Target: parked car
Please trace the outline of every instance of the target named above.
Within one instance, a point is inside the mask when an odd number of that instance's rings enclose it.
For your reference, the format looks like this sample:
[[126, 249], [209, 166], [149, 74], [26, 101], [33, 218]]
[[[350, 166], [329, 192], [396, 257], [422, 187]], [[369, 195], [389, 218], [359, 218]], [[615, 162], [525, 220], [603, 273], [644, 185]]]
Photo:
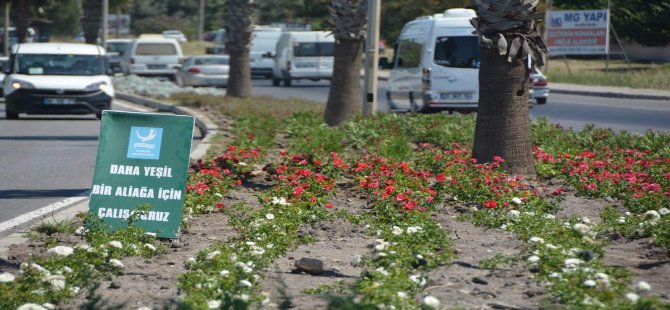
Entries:
[[529, 81], [530, 86], [529, 89], [529, 99], [536, 102], [538, 104], [546, 104], [548, 96], [550, 90], [548, 86], [548, 81], [546, 77], [541, 73], [541, 71], [535, 68], [531, 74]]
[[162, 31], [162, 36], [166, 38], [170, 38], [175, 39], [180, 42], [186, 42], [188, 41], [184, 33], [178, 30], [165, 30], [167, 31]]
[[229, 74], [229, 56], [225, 55], [203, 55], [201, 56], [195, 56], [187, 58], [181, 68], [177, 71], [176, 78], [177, 84], [183, 87], [186, 86], [203, 86], [226, 87], [227, 85]]
[[17, 119], [20, 113], [35, 114], [94, 114], [101, 119], [102, 111], [110, 109], [114, 91], [110, 76], [111, 70], [107, 69], [104, 49], [100, 46], [84, 44], [52, 43], [26, 43], [14, 45], [10, 59], [10, 67], [5, 78], [4, 88], [5, 100], [5, 119]]
[[115, 72], [122, 72], [121, 65], [121, 59], [125, 51], [128, 46], [132, 41], [132, 39], [111, 39], [106, 42], [107, 48], [106, 47], [107, 56], [110, 68]]
[[331, 80], [333, 72], [335, 39], [329, 32], [323, 31], [287, 31], [282, 32], [276, 47], [276, 54], [274, 64], [272, 82], [273, 86], [279, 86], [281, 81], [286, 88], [292, 86], [292, 80], [296, 80], [307, 79], [315, 81], [322, 79]]
[[0, 57], [0, 97], [3, 97], [4, 95], [3, 89], [2, 88], [3, 83], [4, 85], [5, 73], [5, 69], [8, 69], [9, 59], [8, 57]]
[[180, 66], [183, 56], [180, 44], [175, 39], [161, 38], [140, 38], [132, 41], [128, 46], [121, 59], [121, 66], [122, 70], [125, 75], [134, 74], [140, 76], [144, 76], [167, 77], [174, 80], [177, 70]]

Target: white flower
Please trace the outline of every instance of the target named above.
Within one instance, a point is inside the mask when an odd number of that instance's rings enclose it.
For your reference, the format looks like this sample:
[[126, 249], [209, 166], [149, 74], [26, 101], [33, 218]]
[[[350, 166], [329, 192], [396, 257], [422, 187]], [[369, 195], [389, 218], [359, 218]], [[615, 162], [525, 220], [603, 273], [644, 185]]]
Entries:
[[273, 220], [275, 218], [274, 214], [270, 213], [269, 213], [265, 215], [266, 219], [271, 220]]
[[397, 296], [400, 298], [407, 298], [407, 293], [400, 291], [398, 293], [397, 291]]
[[69, 255], [73, 254], [74, 250], [72, 247], [66, 246], [57, 246], [53, 248], [52, 248], [47, 251], [48, 254], [63, 257], [69, 256]]
[[530, 244], [531, 243], [537, 244], [540, 243], [544, 243], [544, 240], [543, 239], [539, 237], [534, 236], [529, 239]]
[[208, 260], [211, 260], [215, 258], [217, 256], [221, 254], [221, 252], [219, 251], [214, 251], [210, 253], [206, 256], [207, 261]]
[[569, 269], [575, 269], [583, 262], [581, 259], [573, 258], [568, 258], [570, 259], [565, 259], [564, 262], [565, 267]]
[[547, 249], [554, 250], [558, 248], [558, 247], [552, 244], [546, 244], [546, 246], [545, 246]]
[[253, 254], [251, 255], [259, 256], [264, 254], [266, 250], [260, 247], [254, 247], [251, 253]]
[[150, 244], [146, 243], [148, 244], [144, 244], [144, 248], [145, 248], [153, 252], [154, 250], [155, 252], [156, 248], [154, 245]]
[[392, 229], [392, 234], [395, 235], [399, 235], [403, 233], [403, 231], [400, 227], [396, 226], [393, 226]]
[[52, 288], [57, 291], [60, 290], [64, 289], [66, 284], [65, 279], [57, 278], [53, 278], [55, 279], [50, 279], [49, 282], [50, 283]]
[[508, 219], [512, 219], [513, 220], [518, 218], [520, 214], [520, 212], [516, 210], [510, 210], [506, 215]]
[[241, 279], [240, 284], [247, 287], [252, 287], [252, 283], [250, 281], [246, 280], [242, 280]]
[[384, 276], [389, 276], [389, 273], [383, 268], [385, 267], [380, 267], [375, 270]]
[[634, 293], [629, 293], [625, 295], [626, 299], [627, 299], [632, 303], [636, 303], [639, 299], [639, 295], [638, 295]]
[[639, 281], [637, 285], [638, 290], [643, 291], [650, 291], [652, 289], [650, 284], [645, 281]]
[[411, 275], [410, 278], [410, 280], [414, 282], [420, 286], [424, 286], [426, 283], [426, 279], [424, 278], [420, 275]]
[[254, 246], [256, 243], [252, 241], [246, 241], [245, 244], [249, 246]]
[[545, 214], [543, 217], [546, 219], [554, 220], [555, 218], [555, 216], [551, 214]]
[[236, 297], [244, 302], [247, 302], [249, 299], [249, 295], [247, 294], [240, 294], [240, 295]]
[[416, 226], [412, 226], [408, 227], [406, 231], [407, 231], [408, 234], [416, 233], [417, 232], [422, 231], [422, 227]]
[[552, 273], [548, 275], [551, 278], [558, 278], [562, 276], [557, 272], [552, 272]]
[[123, 269], [124, 267], [124, 265], [120, 260], [116, 259], [110, 259], [109, 262], [109, 264], [116, 268]]
[[207, 305], [209, 309], [218, 309], [221, 305], [222, 302], [219, 300], [211, 300], [207, 302]]
[[238, 165], [243, 166], [247, 166], [247, 163], [243, 162], [240, 161], [239, 163], [238, 161]]
[[6, 272], [0, 274], [0, 283], [6, 283], [14, 281], [16, 277], [13, 274]]
[[581, 218], [582, 223], [589, 224], [591, 224], [591, 220], [587, 217], [585, 216]]
[[273, 197], [272, 200], [271, 204], [276, 204], [286, 206], [291, 205], [287, 202], [286, 198], [282, 197]]
[[28, 303], [20, 306], [15, 310], [43, 310], [48, 309], [41, 305], [32, 303]]
[[522, 204], [522, 200], [520, 198], [516, 197], [515, 197], [513, 198], [512, 198], [511, 202], [517, 205], [521, 205]]
[[654, 220], [660, 219], [661, 216], [660, 215], [657, 211], [653, 210], [648, 210], [650, 211], [646, 211], [644, 214], [646, 217], [651, 219]]
[[83, 236], [87, 231], [87, 229], [83, 226], [81, 226], [76, 229], [75, 234], [78, 236]]
[[436, 298], [432, 296], [428, 295], [429, 296], [425, 296], [423, 300], [423, 304], [429, 307], [437, 309], [440, 305], [440, 301]]
[[156, 237], [157, 235], [156, 233], [152, 232], [145, 232], [144, 234], [151, 237]]
[[249, 267], [250, 266], [245, 266], [242, 271], [245, 273], [249, 273], [253, 272], [253, 268]]
[[541, 258], [535, 255], [531, 256], [527, 259], [528, 262], [533, 264], [539, 262], [540, 259]]
[[123, 247], [122, 243], [118, 241], [112, 241], [108, 242], [108, 244], [110, 247], [119, 248], [117, 249], [122, 249]]
[[71, 273], [73, 272], [72, 268], [71, 268], [67, 266], [63, 266], [63, 272], [66, 273]]
[[219, 274], [221, 275], [219, 276], [226, 277], [231, 273], [227, 270], [221, 270]]
[[576, 231], [582, 234], [585, 234], [589, 232], [590, 231], [590, 227], [586, 225], [581, 223], [576, 223], [578, 224], [574, 224], [572, 228]]
[[666, 208], [662, 208], [658, 210], [658, 213], [663, 216], [670, 214], [670, 209]]
[[596, 286], [596, 282], [594, 280], [588, 279], [584, 281], [583, 284], [586, 287], [594, 287]]
[[41, 305], [43, 306], [43, 307], [47, 309], [56, 309], [56, 306], [50, 303], [45, 303]]
[[382, 239], [376, 239], [375, 242], [374, 249], [377, 251], [382, 251], [390, 244]]
[[619, 217], [617, 222], [620, 224], [625, 224], [626, 222], [626, 221], [625, 217]]

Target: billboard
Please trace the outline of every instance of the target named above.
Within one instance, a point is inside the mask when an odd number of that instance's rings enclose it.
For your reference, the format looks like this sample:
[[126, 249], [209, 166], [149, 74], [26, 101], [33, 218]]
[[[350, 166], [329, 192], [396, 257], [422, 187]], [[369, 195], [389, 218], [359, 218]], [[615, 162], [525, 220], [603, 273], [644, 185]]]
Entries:
[[546, 40], [550, 55], [586, 55], [607, 54], [609, 46], [609, 10], [562, 10], [560, 11], [548, 11], [547, 36]]
[[89, 206], [89, 212], [97, 216], [111, 231], [128, 225], [127, 221], [140, 207], [149, 206], [149, 210], [140, 216], [136, 224], [149, 232], [153, 232], [163, 238], [177, 238], [181, 222], [193, 130], [195, 119], [189, 116], [113, 111], [103, 111], [97, 155]]

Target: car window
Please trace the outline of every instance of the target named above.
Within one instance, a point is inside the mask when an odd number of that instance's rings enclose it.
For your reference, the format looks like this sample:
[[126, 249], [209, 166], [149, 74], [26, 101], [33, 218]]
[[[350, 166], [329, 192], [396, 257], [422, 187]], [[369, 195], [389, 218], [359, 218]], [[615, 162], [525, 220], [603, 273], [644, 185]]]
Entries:
[[215, 58], [199, 58], [195, 59], [195, 65], [227, 65], [228, 63], [228, 58], [222, 58], [219, 57]]
[[446, 67], [465, 68], [480, 68], [480, 59], [478, 42], [478, 38], [475, 36], [456, 36], [454, 37], [442, 36], [436, 38], [435, 46], [434, 61], [435, 64]]
[[177, 55], [177, 50], [174, 44], [168, 43], [139, 43], [136, 48], [135, 54], [140, 55]]
[[112, 52], [123, 53], [129, 43], [130, 42], [107, 42], [107, 52]]
[[20, 54], [16, 56], [17, 62], [17, 73], [31, 75], [100, 75], [104, 74], [103, 65], [103, 61], [101, 57], [96, 55], [67, 55], [59, 54], [55, 55], [47, 54]]
[[333, 42], [302, 42], [295, 45], [293, 50], [296, 57], [304, 57], [327, 56], [333, 56], [334, 44]]

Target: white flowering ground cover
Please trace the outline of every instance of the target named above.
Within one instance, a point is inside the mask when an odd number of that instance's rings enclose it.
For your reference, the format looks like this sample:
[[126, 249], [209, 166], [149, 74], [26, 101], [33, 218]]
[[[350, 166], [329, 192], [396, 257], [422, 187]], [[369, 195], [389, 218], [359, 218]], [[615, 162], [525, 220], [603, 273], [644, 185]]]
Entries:
[[[432, 143], [408, 141], [390, 132], [419, 132], [416, 128], [431, 128], [431, 121], [459, 122], [441, 115], [418, 118], [382, 117], [374, 121], [351, 124], [336, 130], [321, 125], [318, 116], [298, 115], [280, 124], [258, 116], [235, 119], [237, 126], [224, 128], [235, 136], [221, 142], [224, 147], [215, 160], [200, 163], [192, 173], [184, 231], [178, 242], [157, 242], [137, 231], [113, 237], [97, 235], [96, 231], [58, 232], [40, 236], [31, 243], [13, 247], [11, 260], [0, 265], [0, 301], [18, 297], [36, 307], [109, 308], [119, 304], [128, 309], [158, 309], [181, 306], [202, 309], [224, 308], [369, 309], [530, 309], [560, 307], [575, 309], [651, 309], [668, 307], [670, 287], [667, 243], [662, 231], [669, 221], [665, 198], [651, 210], [627, 211], [642, 207], [642, 201], [633, 205], [612, 190], [607, 197], [589, 197], [560, 176], [528, 184], [503, 175], [493, 166], [477, 166], [467, 161], [467, 150], [439, 141], [462, 140], [457, 136], [468, 123], [453, 124], [459, 131], [439, 130]], [[10, 288], [28, 274], [43, 287], [30, 291], [52, 299], [19, 295]], [[71, 286], [84, 271], [103, 274], [83, 292]], [[324, 264], [319, 273], [295, 267], [302, 258], [318, 259]], [[212, 176], [226, 173], [214, 167], [224, 167], [245, 180], [237, 186]], [[67, 259], [92, 259], [95, 270]], [[36, 257], [47, 257], [49, 264], [40, 264]], [[342, 149], [344, 136], [350, 148]]]
[[126, 76], [114, 76], [113, 81], [114, 87], [116, 91], [128, 94], [133, 94], [141, 96], [148, 96], [160, 98], [168, 98], [172, 95], [178, 93], [192, 93], [204, 95], [222, 96], [226, 94], [225, 89], [210, 87], [181, 87], [175, 83], [165, 79], [139, 77], [135, 75], [130, 75]]

